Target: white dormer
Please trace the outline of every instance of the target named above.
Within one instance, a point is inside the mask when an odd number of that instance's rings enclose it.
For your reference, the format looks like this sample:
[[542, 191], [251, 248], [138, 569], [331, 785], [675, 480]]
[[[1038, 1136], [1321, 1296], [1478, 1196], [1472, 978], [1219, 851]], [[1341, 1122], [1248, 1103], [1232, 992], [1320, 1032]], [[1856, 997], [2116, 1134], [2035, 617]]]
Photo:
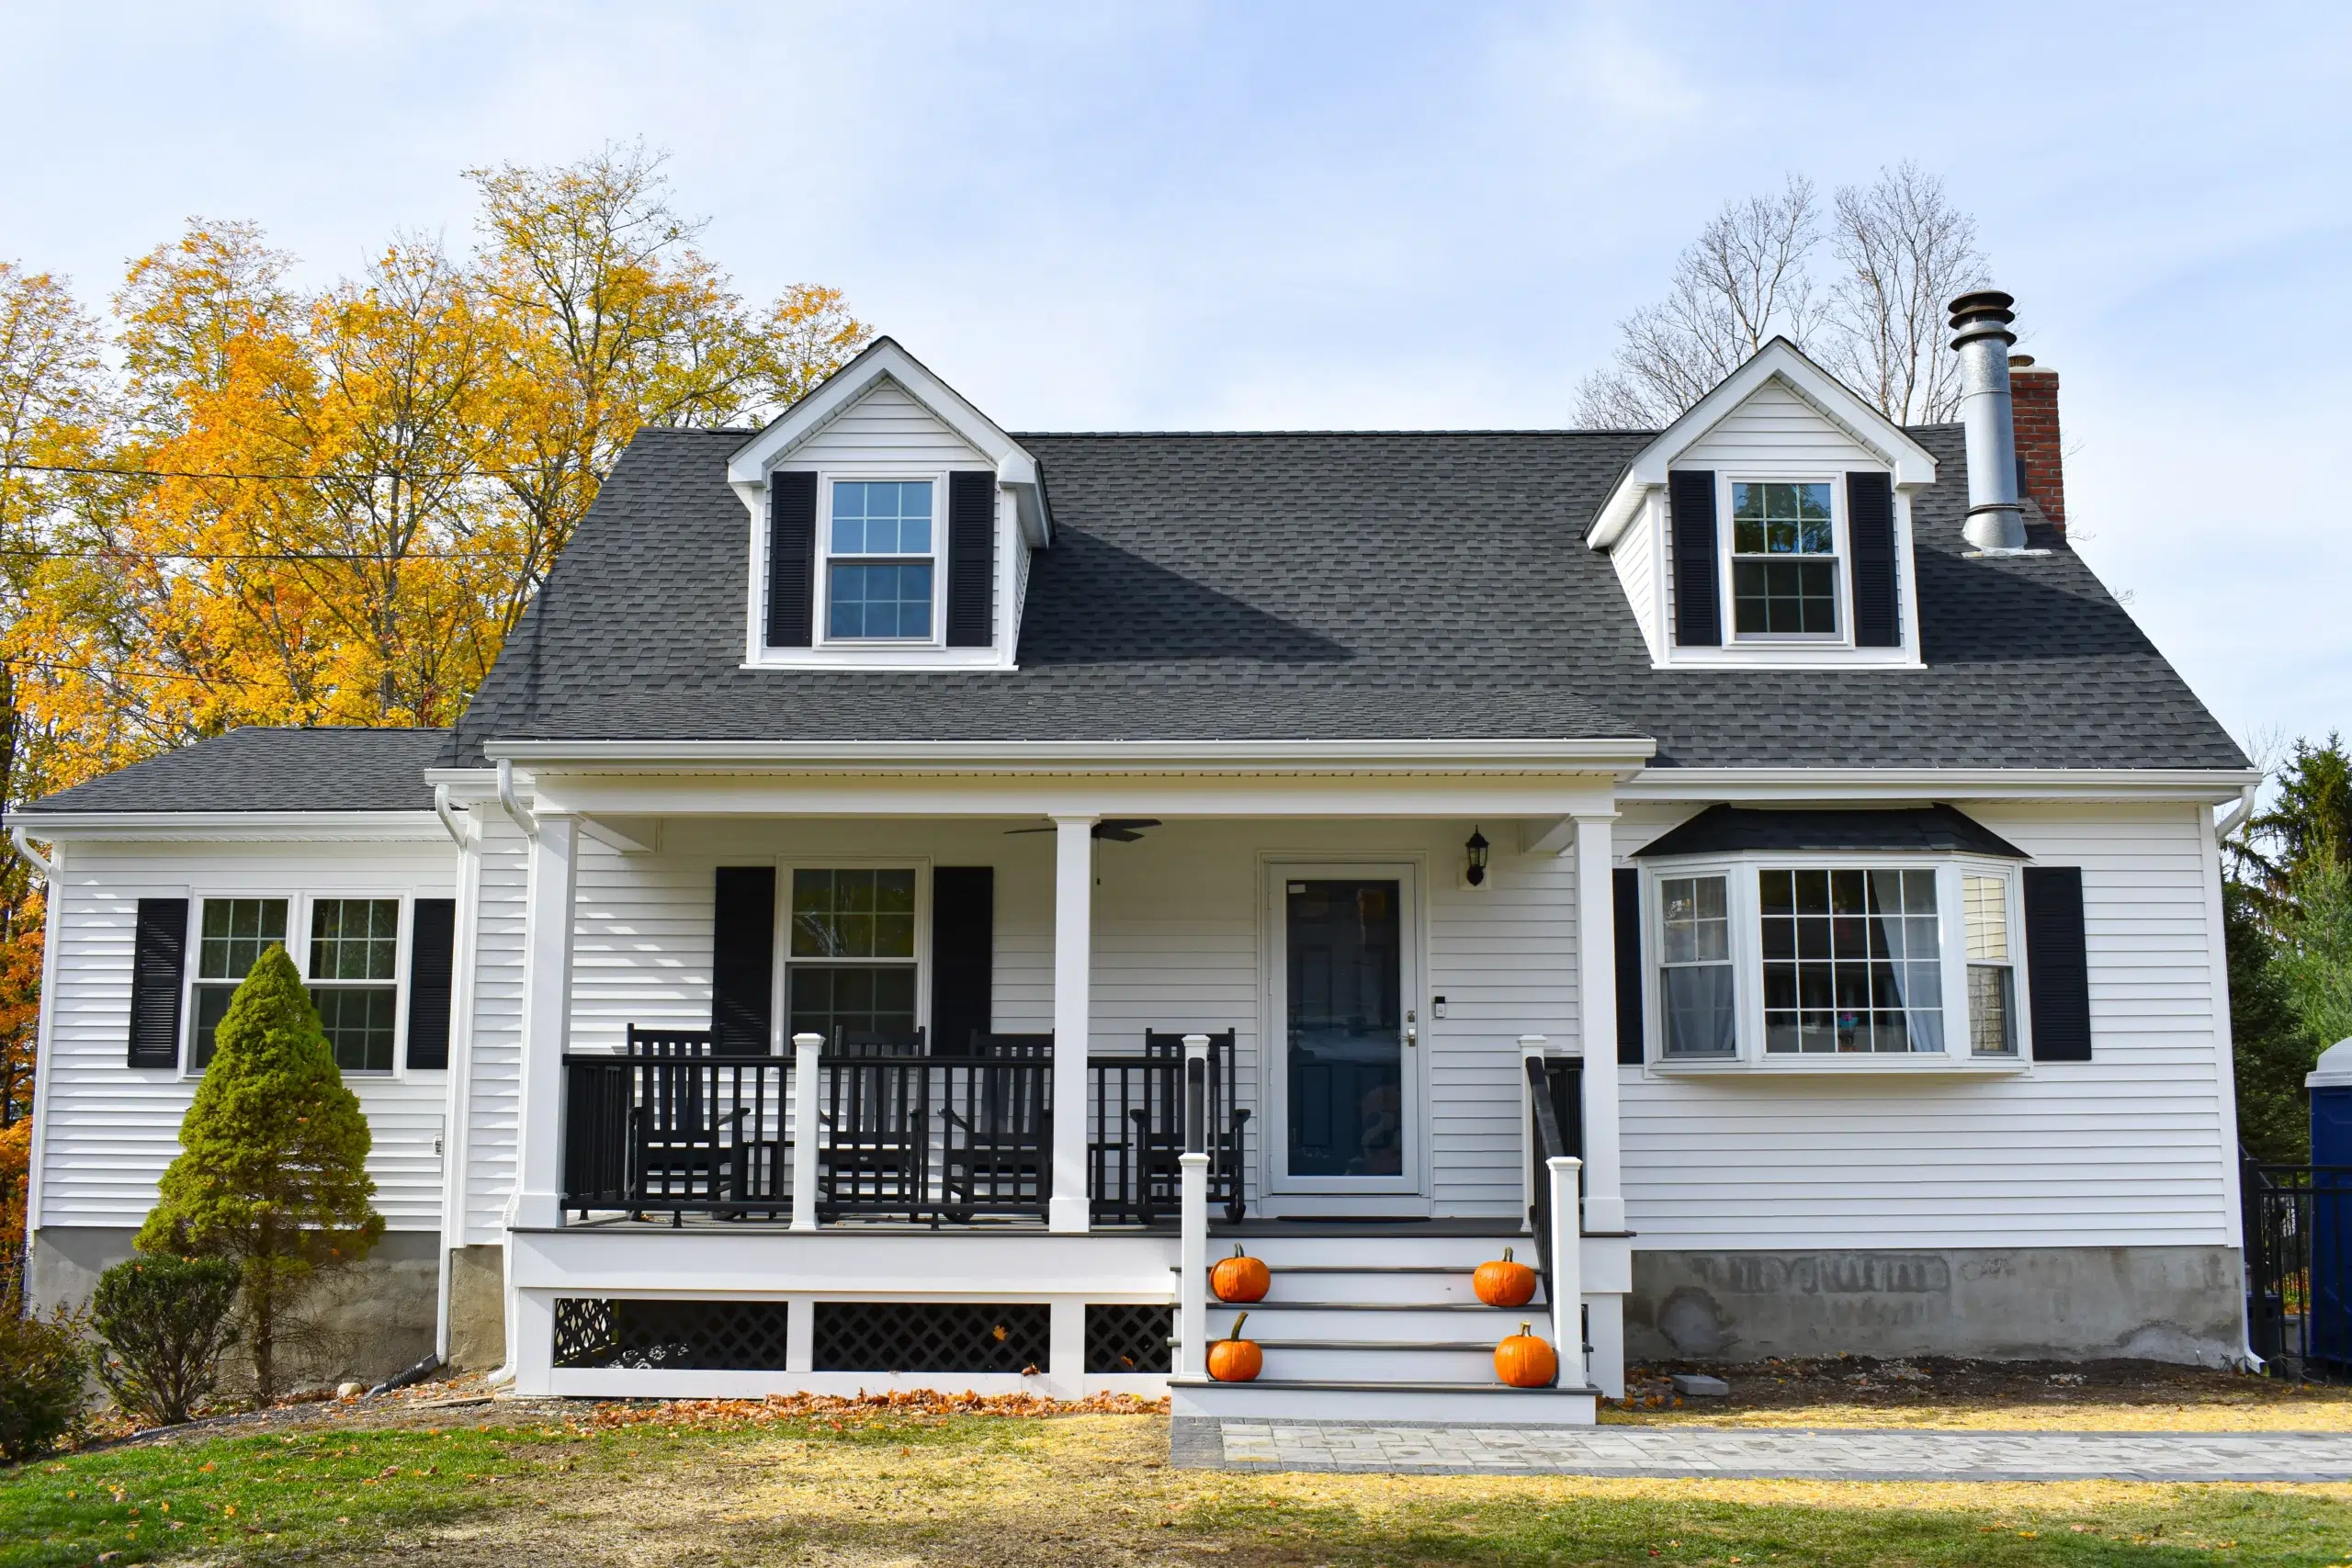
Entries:
[[1031, 551], [1050, 543], [1050, 525], [1035, 458], [887, 336], [794, 405], [735, 454], [728, 479], [752, 513], [746, 637], [746, 667], [892, 670], [1013, 668]]
[[1936, 479], [1936, 461], [1900, 428], [1785, 340], [1776, 337], [1641, 451], [1615, 483], [1588, 533], [1588, 545], [1611, 556], [1657, 667], [1917, 667], [1920, 660], [1911, 522], [1911, 500]]

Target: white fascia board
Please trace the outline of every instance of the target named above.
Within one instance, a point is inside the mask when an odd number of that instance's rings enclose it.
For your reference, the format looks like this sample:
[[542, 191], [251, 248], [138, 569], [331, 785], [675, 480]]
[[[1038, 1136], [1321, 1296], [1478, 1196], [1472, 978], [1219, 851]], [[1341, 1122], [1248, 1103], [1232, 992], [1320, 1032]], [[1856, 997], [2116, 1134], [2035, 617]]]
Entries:
[[1644, 738], [1598, 739], [1109, 741], [747, 741], [492, 740], [484, 746], [486, 755], [549, 769], [644, 772], [851, 769], [861, 771], [1031, 772], [1044, 767], [1070, 772], [1267, 771], [1363, 771], [1447, 773], [1471, 772], [1633, 773], [1656, 753], [1656, 741]]
[[884, 336], [788, 409], [729, 457], [728, 480], [755, 513], [770, 470], [859, 400], [879, 381], [889, 380], [997, 467], [998, 481], [1014, 491], [1024, 532], [1034, 547], [1047, 544], [1050, 531], [1035, 457], [995, 423], [890, 338]]
[[437, 840], [446, 844], [448, 838], [435, 813], [429, 808], [416, 811], [223, 812], [38, 812], [19, 814], [11, 820], [39, 840], [183, 841], [266, 840], [295, 841]]
[[1642, 500], [1665, 486], [1671, 463], [1768, 381], [1776, 378], [1844, 434], [1888, 463], [1897, 491], [1916, 491], [1935, 482], [1937, 460], [1883, 413], [1781, 337], [1775, 337], [1667, 428], [1633, 458], [1606, 500], [1587, 536], [1589, 548], [1610, 549], [1639, 513]]
[[2246, 785], [2261, 779], [2257, 770], [2129, 769], [1951, 769], [1651, 768], [1618, 786], [1618, 798], [1630, 802], [1746, 803], [1806, 805], [1861, 802], [1922, 802], [1966, 800], [2174, 800], [2218, 803], [2237, 799]]

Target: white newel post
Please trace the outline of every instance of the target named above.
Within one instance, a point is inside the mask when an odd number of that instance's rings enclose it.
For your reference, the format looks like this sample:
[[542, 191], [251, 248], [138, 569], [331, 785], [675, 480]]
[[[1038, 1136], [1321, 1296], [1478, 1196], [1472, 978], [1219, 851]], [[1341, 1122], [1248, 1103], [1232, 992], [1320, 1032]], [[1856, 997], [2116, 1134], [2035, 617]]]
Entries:
[[1578, 970], [1577, 999], [1583, 1059], [1582, 1086], [1585, 1230], [1595, 1233], [1618, 1233], [1626, 1228], [1620, 1169], [1612, 829], [1614, 813], [1577, 817], [1576, 832]]
[[1204, 1034], [1188, 1034], [1183, 1041], [1185, 1054], [1183, 1151], [1180, 1157], [1180, 1272], [1175, 1377], [1205, 1377], [1208, 1203], [1207, 1179], [1210, 1160], [1206, 1151], [1206, 1080], [1209, 1038]]
[[794, 1108], [791, 1228], [796, 1231], [812, 1231], [817, 1228], [817, 1195], [819, 1155], [821, 1132], [819, 1058], [824, 1037], [813, 1032], [792, 1035], [795, 1056], [793, 1084]]
[[1551, 1208], [1549, 1247], [1552, 1262], [1551, 1303], [1555, 1345], [1560, 1361], [1559, 1387], [1582, 1388], [1590, 1380], [1583, 1348], [1581, 1250], [1578, 1224], [1580, 1161], [1571, 1156], [1554, 1156], [1547, 1162]]
[[1534, 1224], [1536, 1185], [1539, 1176], [1539, 1157], [1535, 1144], [1533, 1115], [1534, 1105], [1533, 1091], [1526, 1065], [1532, 1060], [1541, 1061], [1546, 1054], [1547, 1039], [1543, 1034], [1524, 1034], [1519, 1037], [1521, 1066], [1519, 1079], [1521, 1107], [1519, 1138], [1522, 1152], [1522, 1194], [1521, 1228], [1532, 1234]]
[[1093, 817], [1056, 817], [1056, 851], [1053, 1090], [1053, 1190], [1049, 1209], [1050, 1229], [1055, 1232], [1081, 1233], [1089, 1230], [1087, 1058], [1091, 1028], [1091, 919], [1093, 875]]
[[539, 814], [530, 843], [527, 866], [525, 984], [522, 1012], [523, 1075], [514, 1195], [509, 1209], [510, 1224], [520, 1228], [551, 1228], [560, 1224], [564, 1085], [562, 1058], [568, 1044], [579, 829], [573, 818]]

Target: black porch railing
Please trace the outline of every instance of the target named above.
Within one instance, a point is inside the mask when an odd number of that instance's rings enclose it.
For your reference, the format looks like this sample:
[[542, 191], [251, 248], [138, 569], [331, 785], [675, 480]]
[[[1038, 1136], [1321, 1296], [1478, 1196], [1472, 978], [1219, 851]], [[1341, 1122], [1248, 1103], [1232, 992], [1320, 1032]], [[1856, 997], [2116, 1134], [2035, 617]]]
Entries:
[[766, 1055], [720, 1054], [707, 1031], [648, 1031], [630, 1026], [624, 1055], [567, 1055], [564, 1207], [583, 1213], [603, 1208], [669, 1213], [676, 1222], [688, 1213], [781, 1217], [790, 1209], [787, 1122], [791, 1059]]
[[[1556, 1299], [1553, 1287], [1553, 1200], [1547, 1160], [1561, 1156], [1582, 1157], [1581, 1064], [1580, 1058], [1548, 1058], [1531, 1055], [1523, 1059], [1529, 1091], [1530, 1121], [1527, 1134], [1533, 1157], [1530, 1224], [1535, 1240], [1547, 1302]], [[1580, 1214], [1577, 1231], [1582, 1230]]]
[[2274, 1165], [2247, 1160], [2243, 1165], [2242, 1195], [2250, 1348], [2285, 1376], [2335, 1381], [2352, 1378], [2352, 1167]]
[[[1147, 1031], [1142, 1055], [1100, 1054], [1088, 1057], [1091, 1113], [1089, 1155], [1091, 1212], [1100, 1221], [1148, 1224], [1176, 1217], [1180, 1204], [1180, 1157], [1183, 1152], [1183, 1034]], [[1251, 1112], [1236, 1105], [1236, 1032], [1230, 1030], [1209, 1036], [1205, 1116], [1209, 1203], [1224, 1210], [1227, 1223], [1239, 1223], [1245, 1215], [1244, 1134]]]
[[[597, 1212], [783, 1219], [792, 1214], [794, 1156], [804, 1102], [816, 1114], [815, 1214], [820, 1224], [846, 1218], [963, 1223], [985, 1215], [1046, 1217], [1053, 1192], [1053, 1101], [1051, 1036], [978, 1035], [966, 1055], [948, 1055], [840, 1042], [819, 1056], [812, 1092], [802, 1096], [794, 1055], [719, 1054], [710, 1032], [631, 1029], [624, 1055], [577, 1053], [565, 1055], [564, 1209], [585, 1218]], [[1142, 1054], [1089, 1056], [1088, 1151], [1091, 1210], [1096, 1223], [1153, 1224], [1176, 1218], [1182, 1134], [1182, 1035], [1147, 1033]], [[1250, 1112], [1236, 1107], [1234, 1034], [1212, 1036], [1209, 1078], [1210, 1199], [1236, 1221], [1245, 1213], [1242, 1135]]]
[[1046, 1214], [1052, 1192], [1051, 1058], [1047, 1057], [827, 1055], [820, 1058], [819, 1108], [825, 1134], [819, 1151], [818, 1219], [821, 1224], [850, 1214], [965, 1222], [980, 1214]]

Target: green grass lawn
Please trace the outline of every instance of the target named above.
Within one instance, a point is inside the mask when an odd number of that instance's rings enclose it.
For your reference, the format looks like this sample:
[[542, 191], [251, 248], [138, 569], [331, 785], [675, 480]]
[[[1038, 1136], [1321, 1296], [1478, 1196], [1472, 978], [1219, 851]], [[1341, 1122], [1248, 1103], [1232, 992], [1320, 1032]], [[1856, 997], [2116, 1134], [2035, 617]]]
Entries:
[[119, 1553], [114, 1562], [133, 1562], [180, 1555], [233, 1557], [253, 1550], [378, 1540], [388, 1527], [429, 1525], [503, 1505], [510, 1495], [595, 1439], [514, 1431], [355, 1431], [187, 1441], [50, 1459], [0, 1472], [0, 1568], [91, 1563], [103, 1552]]
[[769, 1420], [717, 1430], [644, 1424], [583, 1431], [554, 1427], [318, 1432], [204, 1440], [54, 1459], [0, 1473], [0, 1568], [199, 1558], [211, 1562], [271, 1562], [306, 1552], [358, 1562], [423, 1555], [440, 1564], [757, 1562], [847, 1559], [972, 1567], [1104, 1561], [1245, 1564], [1731, 1564], [2009, 1565], [2352, 1564], [2352, 1487], [1681, 1482], [1554, 1478], [1243, 1474], [1168, 1469], [1164, 1421], [1144, 1416], [1022, 1419], [954, 1417]]

